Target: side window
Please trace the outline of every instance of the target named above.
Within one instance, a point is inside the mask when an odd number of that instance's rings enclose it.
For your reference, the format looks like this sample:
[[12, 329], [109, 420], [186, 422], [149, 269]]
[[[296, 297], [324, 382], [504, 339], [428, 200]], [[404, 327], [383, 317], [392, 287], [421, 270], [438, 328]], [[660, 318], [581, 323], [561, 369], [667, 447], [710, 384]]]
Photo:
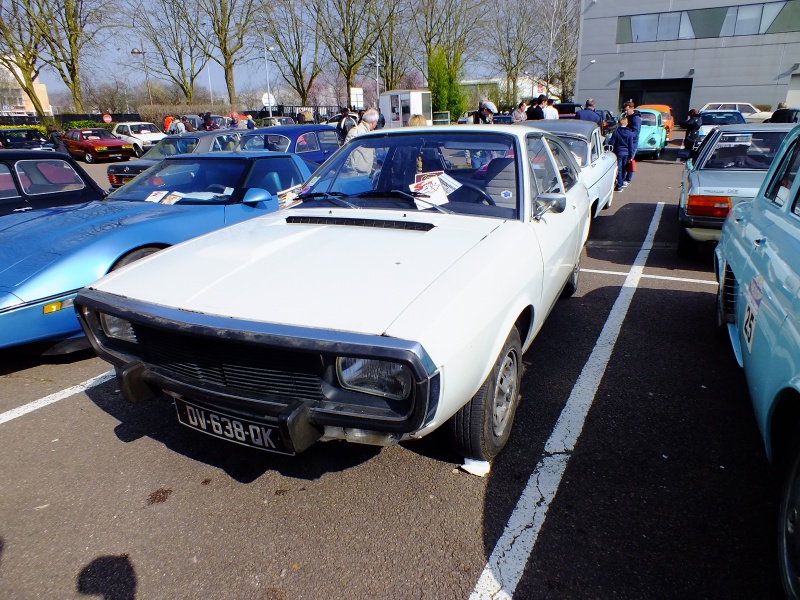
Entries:
[[[798, 168], [800, 168], [800, 141], [796, 138], [793, 143], [787, 150], [777, 168], [773, 173], [772, 178], [767, 186], [764, 194], [766, 198], [778, 206], [783, 206], [789, 198], [790, 191], [797, 176]], [[797, 213], [798, 208], [796, 201], [793, 207], [793, 212]]]
[[211, 147], [211, 151], [230, 151], [235, 150], [238, 142], [238, 136], [235, 134], [224, 134], [215, 137]]
[[752, 114], [755, 112], [754, 107], [748, 104], [739, 104], [736, 109], [744, 115]]
[[736, 104], [731, 103], [727, 103], [725, 104], [721, 104], [719, 108], [721, 110], [738, 110]]
[[545, 143], [541, 137], [528, 136], [526, 144], [529, 162], [531, 167], [531, 174], [536, 186], [538, 194], [557, 192], [561, 192], [561, 183]]
[[566, 191], [572, 188], [579, 180], [579, 172], [576, 171], [565, 150], [554, 140], [547, 140], [553, 154], [555, 161]]
[[43, 160], [21, 160], [16, 163], [15, 170], [26, 194], [31, 195], [38, 195], [51, 193], [75, 191], [85, 188], [84, 182], [70, 164], [63, 160], [51, 159]]
[[245, 183], [245, 188], [263, 188], [273, 194], [285, 190], [303, 182], [303, 178], [299, 169], [291, 157], [284, 156], [280, 157], [264, 158], [256, 161]]
[[334, 151], [339, 148], [339, 139], [337, 133], [334, 131], [319, 131], [318, 133], [320, 145], [323, 151]]
[[21, 197], [19, 191], [17, 188], [12, 175], [8, 166], [4, 164], [0, 163], [0, 199]]
[[602, 144], [599, 138], [599, 132], [595, 131], [592, 136], [591, 141], [590, 155], [590, 159], [592, 163], [599, 159], [601, 152]]
[[319, 144], [314, 132], [309, 132], [298, 136], [296, 143], [295, 152], [298, 153], [310, 152], [319, 150]]
[[121, 135], [130, 135], [130, 132], [128, 126], [124, 125], [118, 128], [117, 133]]

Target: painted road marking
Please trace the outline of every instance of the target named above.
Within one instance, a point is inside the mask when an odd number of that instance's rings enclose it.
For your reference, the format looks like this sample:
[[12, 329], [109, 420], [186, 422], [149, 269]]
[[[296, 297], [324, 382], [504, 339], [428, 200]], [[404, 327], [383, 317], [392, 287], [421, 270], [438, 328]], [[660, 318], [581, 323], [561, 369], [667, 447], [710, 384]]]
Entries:
[[34, 401], [27, 404], [0, 414], [0, 424], [2, 424], [44, 407], [79, 393], [84, 392], [111, 379], [115, 375], [114, 371], [108, 371], [108, 372], [71, 387], [65, 389]]
[[[668, 276], [641, 274], [640, 278], [661, 280], [710, 285], [717, 286], [717, 280], [707, 280], [687, 278], [683, 278]], [[630, 274], [627, 272], [622, 272], [605, 270], [585, 269], [581, 269], [581, 273], [587, 273], [613, 275], [626, 277]]]
[[555, 495], [605, 371], [634, 294], [642, 275], [665, 204], [661, 202], [657, 205], [645, 239], [625, 280], [592, 352], [587, 361], [545, 446], [545, 455], [537, 465], [526, 486], [471, 595], [469, 600], [507, 600], [512, 598], [537, 539], [548, 509]]

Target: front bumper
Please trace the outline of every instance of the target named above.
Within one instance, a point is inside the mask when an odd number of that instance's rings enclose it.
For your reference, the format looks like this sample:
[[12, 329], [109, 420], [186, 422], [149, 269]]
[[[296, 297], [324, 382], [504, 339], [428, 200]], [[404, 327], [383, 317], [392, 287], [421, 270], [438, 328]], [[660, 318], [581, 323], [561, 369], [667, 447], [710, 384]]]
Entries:
[[[245, 321], [157, 306], [91, 290], [82, 290], [76, 299], [76, 310], [87, 337], [99, 356], [115, 366], [124, 398], [133, 403], [149, 400], [165, 393], [175, 398], [177, 407], [187, 403], [246, 422], [279, 428], [288, 453], [301, 452], [323, 436], [375, 443], [397, 441], [423, 428], [435, 415], [439, 400], [440, 376], [424, 349], [417, 343], [383, 337]], [[410, 398], [398, 401], [341, 388], [335, 376], [336, 356], [356, 356], [404, 363], [414, 376]], [[130, 321], [137, 342], [108, 338], [100, 325], [99, 313], [110, 314]]]

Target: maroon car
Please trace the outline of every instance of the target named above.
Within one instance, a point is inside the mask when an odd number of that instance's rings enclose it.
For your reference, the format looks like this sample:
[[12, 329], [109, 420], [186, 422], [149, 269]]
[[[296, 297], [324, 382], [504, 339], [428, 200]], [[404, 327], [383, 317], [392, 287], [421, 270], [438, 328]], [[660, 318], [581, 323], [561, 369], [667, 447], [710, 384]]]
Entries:
[[64, 134], [63, 140], [67, 147], [69, 154], [77, 158], [83, 158], [86, 163], [93, 163], [99, 160], [107, 159], [120, 160], [129, 160], [134, 154], [132, 144], [115, 137], [108, 130], [101, 128], [82, 128], [70, 130]]

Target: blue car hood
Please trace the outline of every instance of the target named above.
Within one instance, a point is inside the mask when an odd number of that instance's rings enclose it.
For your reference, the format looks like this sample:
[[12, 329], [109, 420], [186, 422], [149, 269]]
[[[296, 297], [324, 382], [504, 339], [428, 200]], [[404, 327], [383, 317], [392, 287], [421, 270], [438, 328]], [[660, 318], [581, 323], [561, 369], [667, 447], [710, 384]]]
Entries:
[[143, 202], [104, 201], [11, 215], [0, 219], [0, 292], [12, 290], [64, 255], [120, 228], [157, 219], [162, 223], [164, 219], [176, 219], [185, 218], [187, 212], [204, 212], [205, 207], [165, 205]]

